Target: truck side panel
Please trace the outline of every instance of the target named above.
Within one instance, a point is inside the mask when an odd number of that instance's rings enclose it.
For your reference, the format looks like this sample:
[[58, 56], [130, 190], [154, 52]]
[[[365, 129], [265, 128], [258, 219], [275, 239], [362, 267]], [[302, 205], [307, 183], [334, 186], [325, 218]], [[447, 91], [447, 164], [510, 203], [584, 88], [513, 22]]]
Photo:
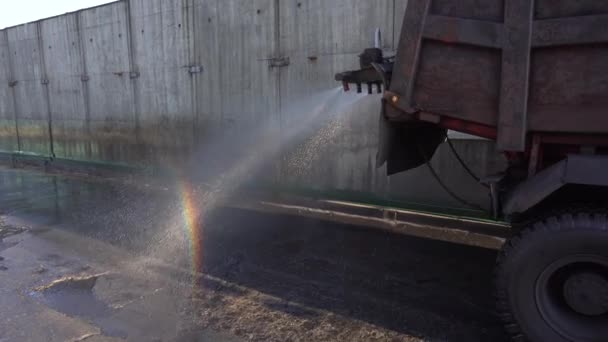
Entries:
[[[413, 113], [424, 113], [436, 123], [441, 116], [498, 128], [499, 149], [510, 151], [524, 151], [528, 132], [597, 133], [608, 131], [608, 117], [605, 113], [608, 106], [608, 33], [608, 2], [589, 0], [574, 1], [558, 0], [514, 1], [506, 4], [504, 0], [477, 1], [473, 0], [454, 1], [446, 0], [410, 0], [387, 99], [395, 107], [402, 112], [403, 118], [392, 118], [402, 122]], [[410, 20], [413, 14], [422, 15], [422, 20]], [[529, 27], [531, 32], [517, 28]]]

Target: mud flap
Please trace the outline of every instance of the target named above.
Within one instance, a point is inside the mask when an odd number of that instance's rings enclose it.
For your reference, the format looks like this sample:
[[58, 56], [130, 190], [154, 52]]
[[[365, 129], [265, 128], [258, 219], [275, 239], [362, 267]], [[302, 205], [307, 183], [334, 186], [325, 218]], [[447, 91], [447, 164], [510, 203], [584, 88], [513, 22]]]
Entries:
[[416, 168], [423, 165], [433, 157], [440, 144], [445, 141], [447, 131], [435, 124], [417, 121], [411, 121], [399, 122], [389, 121], [383, 113], [380, 117], [379, 149], [377, 156], [377, 167], [381, 167], [386, 163], [388, 176]]

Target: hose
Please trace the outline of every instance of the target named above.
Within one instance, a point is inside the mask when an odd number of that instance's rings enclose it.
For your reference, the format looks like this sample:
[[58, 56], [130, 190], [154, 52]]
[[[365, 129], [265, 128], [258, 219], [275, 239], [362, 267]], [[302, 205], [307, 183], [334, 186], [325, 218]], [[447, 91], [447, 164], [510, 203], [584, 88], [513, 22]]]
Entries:
[[446, 140], [453, 154], [454, 155], [461, 165], [471, 177], [484, 187], [489, 188], [488, 184], [483, 184], [480, 177], [479, 177], [473, 172], [462, 158], [455, 148], [452, 141], [446, 133]]
[[488, 212], [480, 206], [470, 202], [461, 197], [449, 188], [441, 178], [435, 169], [432, 165], [430, 160], [420, 145], [421, 144], [417, 144], [418, 149], [420, 154], [423, 158], [431, 174], [437, 182], [444, 190], [448, 194], [454, 199], [462, 204], [466, 206], [483, 212]]

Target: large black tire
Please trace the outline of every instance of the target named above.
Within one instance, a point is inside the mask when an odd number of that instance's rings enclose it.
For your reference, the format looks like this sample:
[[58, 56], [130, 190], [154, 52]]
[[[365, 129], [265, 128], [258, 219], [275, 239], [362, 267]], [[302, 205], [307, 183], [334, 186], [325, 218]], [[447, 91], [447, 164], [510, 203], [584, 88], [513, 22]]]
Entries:
[[600, 211], [593, 210], [586, 212], [565, 211], [560, 214], [539, 220], [529, 225], [507, 243], [499, 255], [496, 276], [497, 311], [514, 341], [585, 342], [608, 342], [608, 220], [606, 214]]

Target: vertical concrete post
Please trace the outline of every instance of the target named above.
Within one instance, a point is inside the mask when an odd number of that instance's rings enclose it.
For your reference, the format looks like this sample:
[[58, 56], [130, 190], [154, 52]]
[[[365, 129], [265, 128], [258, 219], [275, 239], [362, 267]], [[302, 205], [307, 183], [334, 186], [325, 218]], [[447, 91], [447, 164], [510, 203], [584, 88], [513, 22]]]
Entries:
[[[219, 76], [217, 80], [218, 84], [217, 85], [220, 89], [219, 93], [221, 94], [223, 87], [223, 78], [222, 76], [224, 72], [223, 68], [222, 57], [223, 50], [220, 48], [221, 36], [219, 24], [219, 17], [216, 21], [217, 28], [215, 31], [215, 35], [214, 40], [217, 53], [216, 63], [219, 70]], [[225, 108], [222, 100], [221, 99], [218, 101], [219, 107], [219, 114], [220, 126], [223, 131], [224, 128]], [[216, 7], [216, 11], [218, 18], [221, 12], [220, 9], [222, 4], [224, 0], [217, 0], [215, 5]]]
[[[282, 57], [281, 40], [281, 6], [281, 0], [274, 0], [274, 23], [273, 21], [274, 29], [274, 50], [273, 57], [278, 58]], [[282, 68], [275, 68], [277, 75], [277, 95], [276, 97], [277, 101], [276, 106], [277, 110], [278, 120], [282, 128], [283, 121], [282, 116], [282, 91], [281, 72]]]
[[133, 112], [135, 120], [136, 142], [138, 144], [142, 144], [141, 133], [141, 121], [140, 123], [141, 108], [139, 99], [138, 84], [137, 80], [139, 77], [139, 71], [134, 44], [134, 38], [135, 34], [133, 24], [131, 9], [131, 0], [124, 0], [125, 6], [126, 29], [127, 35], [127, 45], [129, 65], [129, 75], [133, 100]]
[[[282, 136], [286, 119], [283, 112], [283, 93], [282, 89], [283, 85], [282, 78], [284, 75], [283, 68], [279, 67], [274, 69], [275, 74], [276, 72], [275, 92], [276, 103], [274, 104], [276, 112], [276, 116], [274, 119], [278, 123], [279, 132]], [[273, 19], [274, 31], [274, 39], [273, 46], [274, 44], [273, 58], [279, 58], [283, 57], [283, 54], [281, 40], [281, 4], [286, 2], [279, 0], [274, 0], [273, 7], [274, 5], [274, 15]], [[272, 178], [280, 185], [283, 181], [282, 177], [283, 177], [285, 166], [283, 162], [277, 163], [275, 171], [277, 176]]]
[[85, 129], [86, 133], [89, 138], [85, 144], [85, 153], [87, 158], [92, 158], [91, 133], [91, 123], [90, 94], [88, 69], [86, 56], [85, 39], [84, 37], [81, 17], [82, 15], [82, 10], [74, 14], [75, 25], [77, 36], [81, 70], [78, 71], [80, 75], [81, 83], [81, 88], [85, 119]]
[[13, 56], [9, 43], [8, 34], [8, 30], [3, 30], [4, 36], [5, 41], [8, 52], [8, 69], [11, 91], [12, 100], [13, 104], [14, 120], [17, 144], [17, 151], [21, 151], [22, 147], [20, 138], [18, 121], [19, 117], [18, 101], [17, 100], [15, 87], [16, 87], [18, 83], [15, 79], [13, 70], [14, 67], [12, 55]]
[[40, 55], [41, 84], [43, 89], [44, 100], [47, 112], [47, 119], [49, 142], [49, 148], [50, 156], [53, 160], [55, 157], [54, 143], [53, 136], [53, 120], [49, 86], [49, 82], [45, 57], [45, 53], [44, 44], [42, 36], [42, 32], [41, 21], [36, 21], [36, 35], [39, 53]]
[[[187, 41], [189, 65], [199, 65], [198, 59], [199, 55], [197, 40], [197, 29], [195, 11], [195, 5], [194, 0], [189, 0], [188, 3], [187, 12], [185, 17], [187, 21], [186, 29], [187, 31], [188, 37]], [[199, 92], [199, 81], [195, 74], [190, 73], [192, 111], [193, 144], [194, 144], [193, 148], [196, 148], [200, 142], [199, 132], [200, 126], [200, 113], [198, 96]]]

